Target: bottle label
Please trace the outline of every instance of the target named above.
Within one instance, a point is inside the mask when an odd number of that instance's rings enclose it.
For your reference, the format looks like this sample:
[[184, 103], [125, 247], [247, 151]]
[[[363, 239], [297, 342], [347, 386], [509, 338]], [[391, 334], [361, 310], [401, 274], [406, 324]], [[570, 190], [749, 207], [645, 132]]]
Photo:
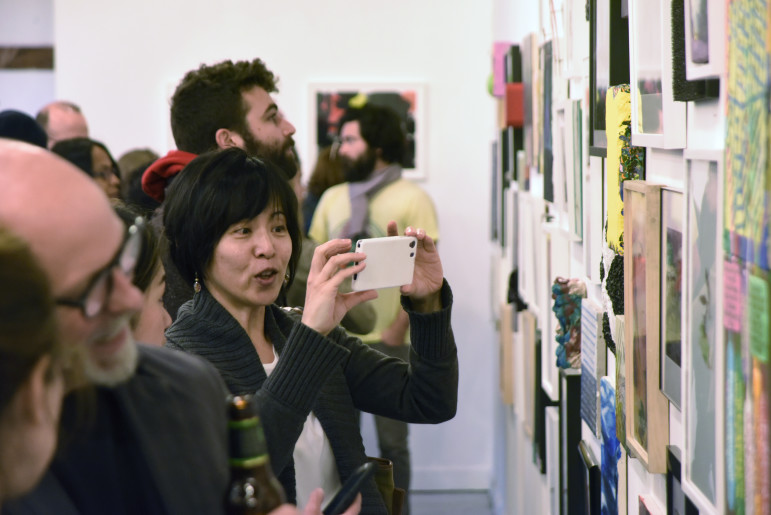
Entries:
[[255, 460], [268, 460], [267, 449], [263, 431], [259, 423], [259, 419], [255, 417], [244, 420], [232, 421], [228, 422], [229, 432], [229, 454], [231, 464], [237, 466], [253, 466]]

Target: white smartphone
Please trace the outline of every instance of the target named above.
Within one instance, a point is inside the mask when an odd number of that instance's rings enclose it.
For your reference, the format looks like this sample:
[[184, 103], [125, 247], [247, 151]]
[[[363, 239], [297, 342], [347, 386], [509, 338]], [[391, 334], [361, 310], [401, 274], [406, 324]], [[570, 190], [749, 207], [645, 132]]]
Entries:
[[366, 268], [362, 271], [355, 274], [352, 279], [352, 291], [358, 291], [400, 286], [412, 283], [415, 258], [417, 250], [417, 238], [409, 236], [393, 236], [358, 240], [355, 250], [366, 254]]

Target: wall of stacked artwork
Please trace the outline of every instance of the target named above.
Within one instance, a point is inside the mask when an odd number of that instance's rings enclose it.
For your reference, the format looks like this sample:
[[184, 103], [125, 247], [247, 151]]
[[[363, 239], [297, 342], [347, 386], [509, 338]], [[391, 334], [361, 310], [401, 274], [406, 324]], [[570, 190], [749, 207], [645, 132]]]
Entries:
[[[518, 40], [498, 40], [492, 48], [490, 93], [497, 99], [499, 124], [492, 150], [490, 239], [495, 243], [494, 281], [499, 285], [493, 307], [500, 315], [502, 399], [506, 407], [506, 513], [771, 513], [770, 342], [769, 221], [771, 217], [771, 6], [767, 0], [538, 0], [539, 28]], [[501, 0], [513, 10], [526, 0]]]

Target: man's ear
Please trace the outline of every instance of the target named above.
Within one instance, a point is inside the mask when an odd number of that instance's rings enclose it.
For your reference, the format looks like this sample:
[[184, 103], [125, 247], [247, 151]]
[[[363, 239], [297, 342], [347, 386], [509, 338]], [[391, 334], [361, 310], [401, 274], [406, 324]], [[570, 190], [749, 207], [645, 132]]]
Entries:
[[46, 380], [49, 369], [51, 365], [51, 359], [50, 355], [46, 354], [39, 359], [36, 363], [28, 376], [17, 391], [17, 397], [20, 402], [19, 406], [26, 420], [38, 424], [43, 422], [47, 419], [49, 410], [49, 405], [47, 397], [47, 391], [48, 381]]
[[221, 149], [236, 147], [243, 148], [244, 144], [243, 138], [237, 133], [229, 129], [221, 128], [215, 132], [215, 139], [217, 146]]

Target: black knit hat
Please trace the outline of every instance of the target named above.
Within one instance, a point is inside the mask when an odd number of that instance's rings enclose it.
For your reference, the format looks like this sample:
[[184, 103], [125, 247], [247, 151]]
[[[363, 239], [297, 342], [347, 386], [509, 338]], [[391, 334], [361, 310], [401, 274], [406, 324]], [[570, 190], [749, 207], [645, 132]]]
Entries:
[[47, 147], [47, 135], [44, 129], [37, 123], [35, 119], [25, 113], [14, 110], [5, 110], [0, 113], [0, 137], [23, 141], [45, 148]]

